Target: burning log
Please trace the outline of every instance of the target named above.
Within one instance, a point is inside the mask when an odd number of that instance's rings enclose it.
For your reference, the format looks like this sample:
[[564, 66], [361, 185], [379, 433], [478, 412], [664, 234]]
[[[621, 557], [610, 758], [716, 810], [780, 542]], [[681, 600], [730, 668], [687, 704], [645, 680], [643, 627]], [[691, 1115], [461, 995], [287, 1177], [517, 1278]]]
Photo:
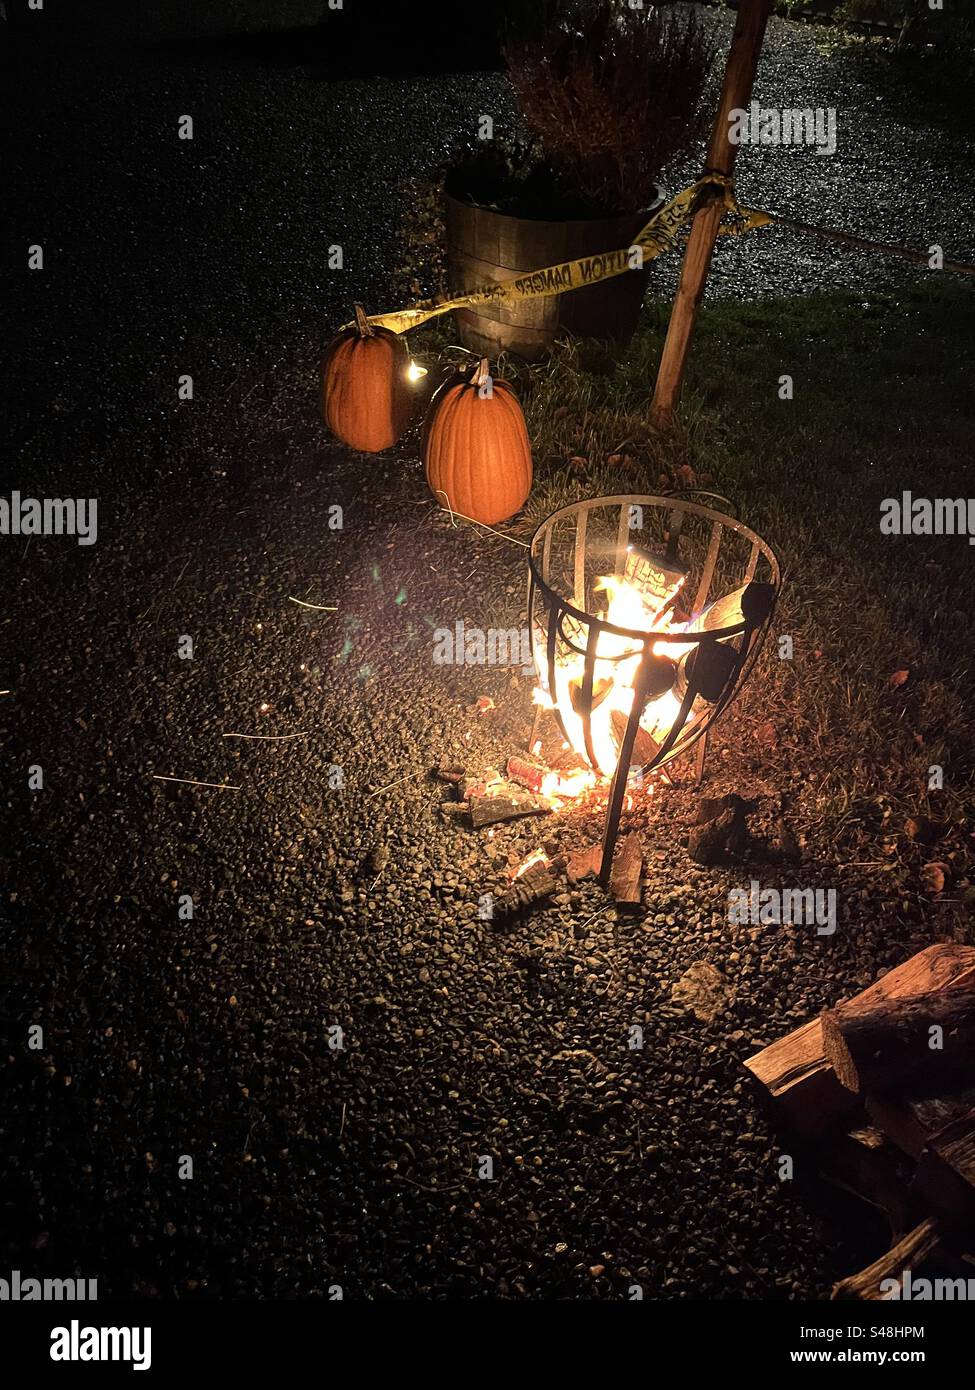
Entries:
[[[602, 702], [614, 687], [614, 681], [610, 678], [602, 678], [594, 680], [591, 707], [592, 711], [597, 709]], [[581, 716], [584, 712], [585, 706], [582, 692], [583, 682], [581, 677], [575, 677], [569, 683], [569, 694], [570, 702], [574, 711]]]
[[474, 797], [481, 797], [494, 794], [502, 782], [501, 773], [494, 769], [489, 769], [480, 776], [472, 775], [464, 778], [457, 785], [459, 794], [462, 800], [468, 800]]
[[555, 865], [546, 860], [540, 860], [530, 865], [493, 904], [493, 920], [504, 922], [527, 911], [531, 907], [553, 895], [558, 889], [558, 881], [553, 871]]
[[[838, 1010], [827, 1010], [822, 1017], [824, 1051], [842, 1085], [852, 1092], [894, 1093], [914, 1090], [945, 1091], [953, 1080], [964, 1079], [975, 1080], [975, 988], [932, 992], [905, 999], [885, 999], [870, 1011], [844, 1015]], [[940, 1045], [932, 1046], [933, 1035]]]
[[[841, 1085], [824, 1053], [821, 1019], [816, 1018], [751, 1056], [744, 1064], [778, 1110], [783, 1121], [801, 1134], [818, 1134], [856, 1109], [854, 1095]], [[835, 1011], [841, 1014], [869, 1011], [886, 999], [907, 998], [937, 990], [975, 987], [975, 949], [944, 943], [930, 946], [889, 972], [852, 999], [838, 1005]]]
[[549, 769], [541, 765], [516, 757], [511, 757], [507, 764], [507, 773], [509, 780], [517, 783], [521, 786], [536, 794], [541, 792], [542, 786]]
[[480, 794], [472, 794], [469, 802], [472, 825], [477, 829], [517, 818], [548, 813], [551, 807], [512, 783], [502, 782]]
[[[661, 746], [643, 727], [638, 725], [631, 757], [631, 765], [643, 767], [652, 761]], [[627, 727], [628, 716], [620, 711], [614, 709], [611, 713], [611, 724], [615, 740], [621, 745]]]
[[641, 880], [644, 860], [642, 847], [638, 834], [632, 833], [623, 837], [612, 865], [610, 880], [610, 894], [618, 904], [636, 906], [640, 905], [642, 899], [641, 890]]
[[775, 590], [771, 584], [752, 581], [710, 604], [691, 624], [689, 630], [693, 632], [713, 632], [745, 623], [760, 625], [770, 614], [775, 602]]

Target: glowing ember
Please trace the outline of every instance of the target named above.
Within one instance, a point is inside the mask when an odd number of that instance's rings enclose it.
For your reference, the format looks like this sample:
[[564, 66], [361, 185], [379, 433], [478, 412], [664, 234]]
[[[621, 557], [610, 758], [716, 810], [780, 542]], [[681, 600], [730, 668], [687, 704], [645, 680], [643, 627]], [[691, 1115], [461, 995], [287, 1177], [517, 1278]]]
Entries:
[[534, 865], [540, 863], [548, 863], [548, 857], [544, 850], [539, 847], [520, 864], [511, 876], [515, 880], [521, 877]]

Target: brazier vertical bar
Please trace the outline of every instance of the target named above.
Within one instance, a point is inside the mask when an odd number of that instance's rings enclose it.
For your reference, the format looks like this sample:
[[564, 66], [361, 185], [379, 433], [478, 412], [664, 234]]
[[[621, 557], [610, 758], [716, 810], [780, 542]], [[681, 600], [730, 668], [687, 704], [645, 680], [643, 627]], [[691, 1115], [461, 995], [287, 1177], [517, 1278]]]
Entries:
[[705, 606], [709, 593], [723, 534], [723, 527], [718, 521], [713, 524], [703, 571], [694, 604], [694, 614], [700, 613]]
[[615, 571], [621, 578], [624, 574], [630, 533], [630, 512], [631, 504], [623, 503], [620, 509], [620, 518], [617, 538]]
[[581, 713], [584, 741], [587, 756], [594, 771], [598, 773], [602, 771], [595, 756], [592, 740], [592, 720], [594, 669], [599, 636], [599, 629], [595, 623], [589, 622], [581, 694]]
[[623, 738], [611, 787], [604, 830], [599, 878], [604, 887], [609, 883], [616, 843], [618, 838], [619, 823], [623, 799], [629, 774], [630, 762], [638, 728], [646, 702], [650, 683], [651, 661], [650, 649], [644, 643], [644, 651], [634, 680], [633, 703]]
[[550, 584], [550, 561], [552, 538], [552, 534], [554, 526], [554, 521], [550, 520], [547, 525], [544, 537], [542, 560], [542, 578], [546, 584]]
[[586, 612], [585, 565], [585, 557], [588, 516], [588, 508], [582, 507], [577, 515], [574, 566], [574, 601], [577, 608]]
[[754, 578], [760, 551], [759, 543], [755, 540], [752, 544], [748, 565], [745, 575], [745, 583], [751, 583]]

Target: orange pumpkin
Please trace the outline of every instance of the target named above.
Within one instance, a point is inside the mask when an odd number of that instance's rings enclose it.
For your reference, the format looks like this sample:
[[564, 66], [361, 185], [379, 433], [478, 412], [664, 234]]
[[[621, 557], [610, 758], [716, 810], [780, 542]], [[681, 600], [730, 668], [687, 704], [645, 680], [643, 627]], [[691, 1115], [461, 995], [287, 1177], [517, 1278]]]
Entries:
[[532, 480], [532, 455], [525, 422], [515, 391], [507, 383], [490, 379], [487, 359], [483, 359], [469, 376], [459, 372], [439, 389], [432, 399], [423, 432], [422, 453], [428, 484], [442, 506], [489, 526], [509, 518], [523, 506], [530, 492]]
[[325, 420], [331, 431], [350, 447], [366, 452], [378, 452], [394, 444], [410, 425], [414, 406], [414, 395], [408, 376], [410, 357], [405, 341], [389, 329], [371, 327], [360, 304], [355, 306], [355, 323], [338, 334], [327, 348], [323, 363], [323, 403]]

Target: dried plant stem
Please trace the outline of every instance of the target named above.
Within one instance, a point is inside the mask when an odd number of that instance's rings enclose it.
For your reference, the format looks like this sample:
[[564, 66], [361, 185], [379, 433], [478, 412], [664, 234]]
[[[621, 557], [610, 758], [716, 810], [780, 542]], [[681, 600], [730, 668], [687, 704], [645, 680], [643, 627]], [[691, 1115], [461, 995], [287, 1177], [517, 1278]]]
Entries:
[[219, 789], [240, 790], [241, 786], [231, 784], [217, 783], [155, 774], [151, 776], [153, 780], [162, 780], [170, 782]]

